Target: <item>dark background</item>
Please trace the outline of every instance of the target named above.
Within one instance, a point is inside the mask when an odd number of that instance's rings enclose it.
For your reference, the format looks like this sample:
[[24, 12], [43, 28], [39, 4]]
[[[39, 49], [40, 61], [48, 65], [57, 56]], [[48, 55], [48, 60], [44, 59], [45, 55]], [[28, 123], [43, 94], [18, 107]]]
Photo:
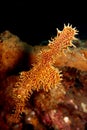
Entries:
[[4, 1], [0, 4], [0, 33], [6, 30], [8, 30], [14, 34], [15, 34], [20, 37], [20, 39], [33, 45], [41, 43], [43, 41], [50, 40], [51, 37], [55, 35], [56, 35], [56, 28], [60, 28], [58, 29], [62, 30], [65, 22], [66, 26], [68, 23], [72, 24], [72, 26], [77, 28], [79, 31], [79, 33], [77, 37], [84, 40], [87, 39], [87, 14], [86, 3], [84, 3], [84, 1], [77, 3], [73, 1], [66, 2], [57, 0], [56, 2], [54, 1], [50, 1], [49, 3], [41, 1], [38, 1], [38, 3], [34, 1], [31, 2], [33, 3], [29, 3], [29, 1], [20, 1], [18, 0], [17, 2], [15, 1], [8, 2]]

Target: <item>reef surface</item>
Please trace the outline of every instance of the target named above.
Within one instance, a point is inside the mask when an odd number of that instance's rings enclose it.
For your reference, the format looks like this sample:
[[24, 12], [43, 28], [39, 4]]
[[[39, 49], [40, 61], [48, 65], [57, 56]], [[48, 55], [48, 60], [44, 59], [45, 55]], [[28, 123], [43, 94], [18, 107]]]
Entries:
[[36, 130], [87, 130], [87, 41], [83, 41], [75, 37], [78, 32], [76, 29], [69, 25], [65, 25], [62, 31], [57, 30], [57, 35], [47, 43], [47, 45], [32, 46], [22, 41], [16, 36], [10, 32], [6, 31], [0, 34], [0, 130], [11, 130], [9, 129], [16, 130], [29, 130], [27, 129]]

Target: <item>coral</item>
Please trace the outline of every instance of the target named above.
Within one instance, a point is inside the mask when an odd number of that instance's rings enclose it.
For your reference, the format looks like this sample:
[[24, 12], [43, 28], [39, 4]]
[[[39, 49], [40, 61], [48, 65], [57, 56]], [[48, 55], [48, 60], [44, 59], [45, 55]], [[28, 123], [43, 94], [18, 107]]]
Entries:
[[[32, 127], [36, 130], [42, 130], [51, 129], [58, 130], [56, 129], [62, 130], [66, 130], [79, 129], [83, 130], [86, 128], [87, 120], [87, 108], [86, 110], [87, 102], [86, 100], [87, 96], [87, 90], [86, 86], [87, 82], [86, 78], [87, 76], [87, 49], [82, 47], [80, 40], [76, 39], [75, 35], [79, 32], [74, 28], [68, 24], [68, 26], [64, 25], [64, 29], [60, 32], [57, 28], [57, 35], [49, 42], [47, 46], [35, 46], [33, 47], [23, 42], [16, 36], [7, 31], [6, 31], [0, 35], [0, 58], [1, 56], [0, 65], [0, 95], [0, 120], [1, 120], [0, 127], [2, 130], [5, 126], [5, 129], [20, 129], [18, 130], [24, 129], [28, 129], [26, 125]], [[86, 41], [82, 46], [86, 47]], [[3, 122], [3, 127], [1, 124]]]
[[[29, 51], [27, 48], [30, 48], [30, 46], [26, 44], [27, 43], [21, 41], [19, 38], [8, 31], [6, 31], [0, 34], [0, 79], [4, 79], [6, 75], [9, 75], [7, 74], [16, 68], [21, 70], [21, 69], [23, 70], [22, 62], [26, 63], [25, 62], [27, 61], [24, 60], [26, 55]], [[19, 68], [17, 67], [20, 66]]]

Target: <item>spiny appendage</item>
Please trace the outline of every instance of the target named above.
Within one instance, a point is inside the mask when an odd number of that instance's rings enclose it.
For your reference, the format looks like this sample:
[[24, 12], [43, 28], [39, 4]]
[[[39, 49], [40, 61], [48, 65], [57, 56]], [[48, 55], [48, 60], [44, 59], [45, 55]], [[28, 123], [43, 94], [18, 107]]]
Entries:
[[21, 102], [25, 102], [24, 101], [29, 95], [30, 94], [31, 96], [32, 92], [32, 91], [36, 90], [37, 91], [41, 89], [44, 89], [46, 91], [50, 90], [51, 88], [56, 87], [61, 80], [61, 75], [58, 69], [54, 68], [53, 66], [48, 63], [49, 64], [45, 64], [43, 65], [38, 63], [38, 64], [33, 67], [30, 71], [26, 72], [22, 72], [20, 78], [20, 82], [19, 80], [18, 85], [19, 87], [17, 88], [17, 92], [13, 91], [16, 93], [16, 99], [14, 100], [17, 100], [17, 98], [21, 100]]
[[61, 81], [61, 75], [58, 69], [53, 67], [50, 62], [47, 62], [46, 60], [45, 64], [38, 64], [36, 67], [35, 65], [33, 69], [37, 68], [35, 69], [37, 70], [32, 71], [34, 75], [33, 74], [34, 78], [31, 79], [34, 81], [33, 85], [34, 83], [34, 87], [37, 91], [42, 88], [44, 91], [48, 91], [52, 88], [57, 87], [57, 86]]
[[9, 117], [9, 120], [12, 120], [14, 122], [19, 122], [20, 120], [20, 114], [25, 111], [26, 101], [27, 99], [28, 101], [28, 97], [32, 92], [31, 86], [30, 88], [28, 81], [27, 83], [28, 76], [27, 78], [28, 75], [27, 72], [21, 72], [20, 75], [18, 82], [17, 81], [12, 91], [12, 95], [11, 93], [12, 97], [12, 98], [14, 102], [14, 107], [15, 111], [14, 114]]
[[19, 81], [16, 84], [14, 89], [13, 87], [13, 93], [12, 93], [14, 101], [15, 101], [15, 108], [16, 110], [14, 114], [13, 118], [16, 118], [16, 122], [18, 118], [19, 121], [19, 117], [18, 115], [23, 112], [24, 112], [25, 106], [26, 105], [25, 102], [32, 93], [32, 91], [37, 90], [35, 91], [40, 91], [38, 90], [42, 89], [47, 92], [52, 88], [57, 87], [59, 83], [60, 83], [62, 78], [61, 79], [61, 75], [59, 71], [59, 70], [50, 65], [51, 64], [44, 65], [44, 67], [40, 64], [39, 64], [35, 66], [29, 71], [27, 72], [22, 72], [20, 75]]
[[62, 50], [63, 52], [63, 49], [67, 49], [68, 46], [75, 46], [71, 43], [73, 42], [71, 41], [76, 39], [75, 36], [78, 32], [76, 29], [77, 28], [72, 28], [72, 25], [67, 24], [69, 25], [66, 26], [65, 24], [64, 27], [63, 31], [58, 31], [58, 28], [57, 31], [57, 35], [51, 42], [50, 40], [48, 45], [52, 50], [53, 51], [55, 52], [53, 53], [58, 53], [59, 51], [59, 54]]
[[43, 66], [47, 64], [53, 64], [53, 56], [52, 58], [53, 52], [52, 54], [50, 49], [47, 50], [44, 50], [40, 52], [40, 56], [41, 58], [39, 62], [41, 62], [41, 63]]
[[54, 88], [58, 87], [58, 83], [59, 85], [62, 79], [62, 76], [57, 68], [55, 68], [51, 65], [49, 65], [47, 66], [44, 68], [43, 68], [41, 76], [43, 77], [41, 77], [42, 85], [42, 89], [47, 92], [51, 89]]
[[39, 91], [41, 89], [43, 89], [45, 91], [49, 91], [51, 88], [56, 87], [57, 87], [57, 86], [61, 81], [61, 75], [58, 69], [54, 68], [51, 64], [47, 63], [43, 65], [43, 64], [38, 63], [38, 64], [33, 67], [29, 72], [30, 73], [26, 72], [27, 77], [28, 77], [25, 81], [25, 88], [23, 89], [27, 89], [27, 90], [30, 94], [32, 89], [33, 92], [34, 90]]

